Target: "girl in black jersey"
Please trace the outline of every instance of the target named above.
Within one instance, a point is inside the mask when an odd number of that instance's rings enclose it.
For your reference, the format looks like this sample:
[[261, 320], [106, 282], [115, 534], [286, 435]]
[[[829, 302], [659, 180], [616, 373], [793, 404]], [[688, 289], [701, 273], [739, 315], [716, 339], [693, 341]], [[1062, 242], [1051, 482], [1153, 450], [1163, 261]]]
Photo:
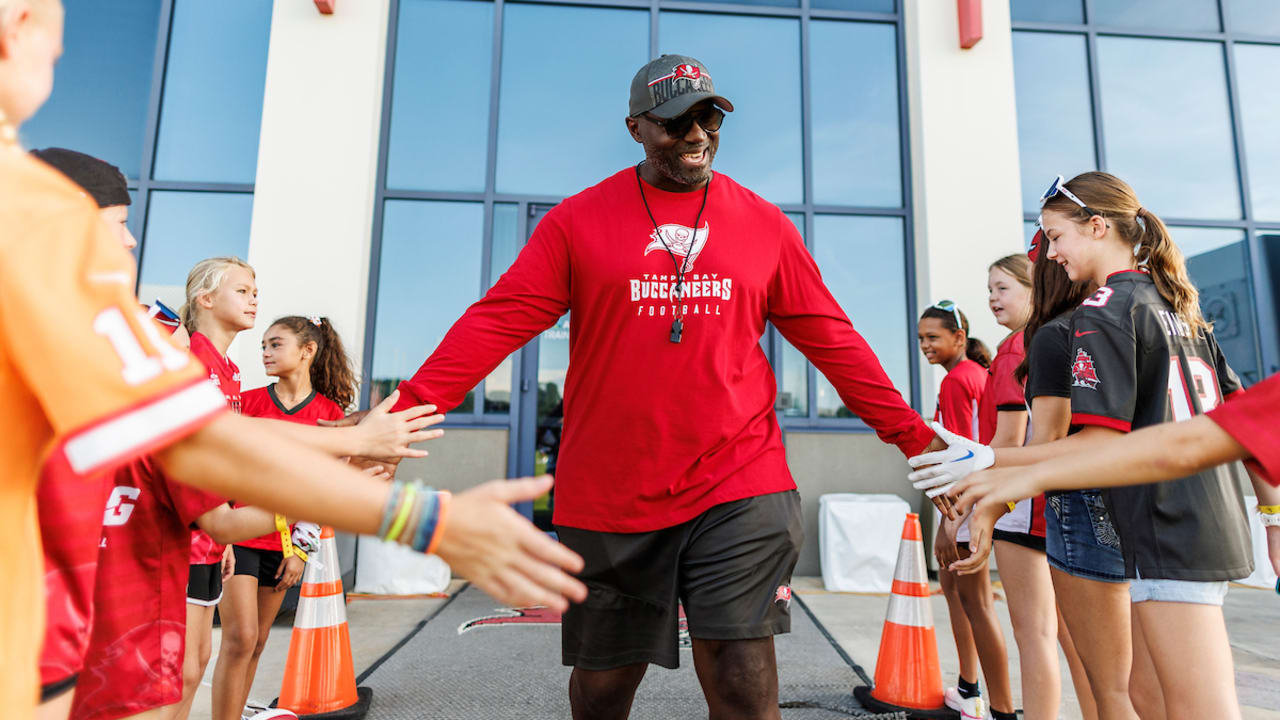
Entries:
[[[1041, 224], [1048, 240], [1048, 257], [1060, 264], [1074, 281], [1095, 281], [1099, 289], [1073, 314], [1071, 326], [1071, 424], [1082, 427], [1078, 433], [1050, 444], [994, 451], [954, 438], [949, 450], [912, 460], [916, 467], [931, 461], [943, 465], [912, 473], [917, 482], [952, 481], [985, 465], [1025, 465], [1087, 449], [1099, 440], [1135, 429], [1208, 412], [1240, 388], [1198, 307], [1198, 293], [1188, 276], [1184, 260], [1161, 220], [1141, 205], [1132, 189], [1113, 175], [1090, 171], [1064, 183], [1058, 178], [1043, 197]], [[1229, 580], [1245, 577], [1253, 571], [1250, 538], [1239, 479], [1243, 468], [1236, 462], [1187, 475], [1179, 480], [1107, 489], [1103, 495], [1118, 533], [1130, 584], [1134, 663], [1151, 662], [1159, 679], [1165, 717], [1239, 719], [1231, 652], [1221, 608]], [[981, 546], [987, 518], [970, 520], [974, 543]], [[987, 463], [960, 459], [971, 451]]]
[[[1046, 522], [1046, 553], [1060, 617], [1059, 638], [1068, 660], [1081, 711], [1086, 720], [1133, 717], [1134, 710], [1129, 695], [1132, 654], [1128, 588], [1119, 541], [1099, 490], [1076, 491], [1047, 493]], [[1073, 282], [1064, 270], [1043, 251], [1043, 233], [1037, 233], [1029, 253], [1034, 262], [1033, 312], [1025, 331], [1026, 356], [1016, 371], [1017, 380], [1024, 382], [1031, 415], [1030, 445], [1049, 443], [1069, 435], [1071, 424], [1071, 315], [1081, 302], [1097, 290], [1092, 281]], [[1159, 692], [1154, 675], [1146, 672], [1136, 685]]]

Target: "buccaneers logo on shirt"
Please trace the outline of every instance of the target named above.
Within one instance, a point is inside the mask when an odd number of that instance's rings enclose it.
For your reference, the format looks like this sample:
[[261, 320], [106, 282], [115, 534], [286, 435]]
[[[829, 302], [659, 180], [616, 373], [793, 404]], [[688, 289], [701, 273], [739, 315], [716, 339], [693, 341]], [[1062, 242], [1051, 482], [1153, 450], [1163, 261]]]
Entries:
[[1077, 354], [1072, 366], [1073, 386], [1091, 389], [1096, 389], [1100, 382], [1091, 356], [1083, 349], [1078, 349]]
[[687, 258], [687, 262], [682, 261], [681, 265], [687, 270], [692, 270], [695, 262], [704, 248], [709, 237], [709, 223], [705, 223], [703, 227], [697, 230], [680, 224], [671, 223], [660, 226], [649, 234], [650, 241], [644, 252], [645, 256], [654, 251], [668, 251], [678, 258]]

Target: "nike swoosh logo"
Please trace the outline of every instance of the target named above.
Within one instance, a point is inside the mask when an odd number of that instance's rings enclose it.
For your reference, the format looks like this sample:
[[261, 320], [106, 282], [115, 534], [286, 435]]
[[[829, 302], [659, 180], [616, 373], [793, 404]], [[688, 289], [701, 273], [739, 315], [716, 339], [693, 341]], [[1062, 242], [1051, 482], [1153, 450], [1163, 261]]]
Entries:
[[961, 462], [974, 457], [974, 453], [972, 450], [968, 450], [967, 455], [963, 457], [958, 458], [953, 462]]
[[1086, 331], [1082, 332], [1077, 330], [1074, 334], [1076, 338], [1080, 338], [1090, 334], [1100, 332], [1096, 330], [1092, 331]]

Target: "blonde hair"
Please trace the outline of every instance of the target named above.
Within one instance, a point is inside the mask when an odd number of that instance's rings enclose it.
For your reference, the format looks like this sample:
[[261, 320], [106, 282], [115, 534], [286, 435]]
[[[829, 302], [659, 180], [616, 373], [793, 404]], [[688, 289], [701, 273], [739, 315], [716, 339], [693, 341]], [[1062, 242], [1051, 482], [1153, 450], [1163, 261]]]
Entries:
[[189, 273], [186, 284], [185, 302], [180, 311], [181, 322], [189, 333], [195, 333], [199, 312], [196, 301], [199, 297], [216, 292], [221, 285], [227, 272], [233, 267], [241, 267], [257, 278], [254, 269], [246, 262], [236, 257], [213, 257], [198, 262]]
[[1193, 334], [1211, 331], [1211, 326], [1204, 318], [1200, 308], [1197, 289], [1190, 279], [1183, 254], [1175, 244], [1162, 220], [1140, 204], [1133, 189], [1121, 179], [1108, 173], [1094, 171], [1081, 174], [1064, 184], [1092, 210], [1085, 210], [1060, 193], [1050, 198], [1042, 209], [1059, 211], [1079, 224], [1087, 223], [1094, 213], [1099, 214], [1113, 226], [1121, 240], [1133, 248], [1138, 263], [1148, 271], [1160, 295], [1171, 305], [1178, 316], [1191, 327]]

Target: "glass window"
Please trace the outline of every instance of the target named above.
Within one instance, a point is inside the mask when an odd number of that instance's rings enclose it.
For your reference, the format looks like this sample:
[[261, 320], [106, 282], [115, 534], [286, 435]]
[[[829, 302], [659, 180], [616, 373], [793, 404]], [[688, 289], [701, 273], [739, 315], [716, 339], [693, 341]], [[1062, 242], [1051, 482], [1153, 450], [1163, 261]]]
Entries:
[[1280, 35], [1280, 3], [1275, 0], [1225, 0], [1231, 28], [1235, 32], [1259, 35]]
[[1011, 0], [1011, 17], [1013, 21], [1053, 22], [1058, 23], [1084, 23], [1084, 14], [1081, 0]]
[[63, 147], [87, 153], [117, 165], [129, 179], [139, 178], [155, 55], [160, 0], [65, 0], [64, 54], [57, 64], [55, 90], [41, 110], [22, 127], [24, 145], [31, 148]]
[[799, 21], [794, 19], [665, 12], [660, 14], [660, 52], [691, 55], [706, 64], [718, 92], [734, 103], [735, 111], [726, 118], [714, 167], [773, 203], [799, 203], [803, 201], [800, 81], [800, 41]]
[[[411, 376], [436, 347], [453, 324], [479, 296], [481, 272], [484, 208], [482, 203], [389, 200], [385, 203], [374, 341], [372, 403], [384, 397], [402, 380]], [[423, 273], [428, 267], [440, 270], [432, 275], [431, 302], [423, 304]], [[470, 392], [455, 412], [471, 412], [474, 407], [474, 392]]]
[[271, 4], [257, 0], [220, 0], [214, 3], [197, 0], [175, 0], [154, 175], [159, 180], [250, 183], [255, 180], [271, 19]]
[[[810, 26], [813, 153], [813, 190], [815, 203], [889, 207], [902, 206], [901, 153], [897, 65], [896, 28], [890, 24], [814, 20]], [[849, 68], [859, 68], [855, 74]]]
[[814, 9], [829, 9], [892, 13], [896, 11], [896, 5], [895, 0], [811, 0], [810, 7]]
[[209, 257], [230, 256], [247, 259], [253, 199], [252, 194], [172, 191], [154, 191], [150, 193], [146, 222], [146, 242], [142, 247], [139, 296], [145, 303], [158, 298], [177, 310], [185, 300], [185, 284], [189, 271], [199, 261]]
[[769, 6], [794, 7], [799, 7], [799, 0], [705, 0], [714, 3], [725, 3], [743, 5]]
[[1247, 385], [1259, 381], [1262, 377], [1248, 252], [1243, 231], [1239, 229], [1171, 227], [1169, 232], [1186, 257], [1188, 270], [1194, 283], [1200, 291], [1200, 305], [1205, 318], [1214, 325], [1214, 334], [1229, 364]]
[[649, 57], [649, 16], [647, 11], [516, 4], [505, 5], [498, 133], [497, 192], [528, 193], [544, 196], [569, 196], [644, 158], [624, 126], [630, 80]]
[[1098, 42], [1102, 105], [1108, 169], [1131, 184], [1147, 207], [1163, 217], [1241, 218], [1234, 145], [1229, 111], [1222, 44], [1218, 43], [1113, 37], [1101, 37]]
[[1216, 31], [1220, 30], [1217, 0], [1162, 0], [1155, 2], [1148, 0], [1095, 0], [1091, 6], [1091, 22], [1102, 25], [1132, 27], [1155, 30]]
[[1234, 44], [1237, 84], [1249, 176], [1253, 216], [1263, 220], [1280, 220], [1280, 135], [1276, 131], [1276, 118], [1280, 116], [1280, 89], [1275, 76], [1280, 66], [1280, 46], [1241, 44]]
[[1038, 213], [1040, 197], [1058, 173], [1069, 179], [1084, 171], [1096, 169], [1093, 120], [1085, 37], [1080, 35], [1034, 32], [1013, 32], [1013, 42], [1018, 132], [1022, 187], [1022, 205], [1024, 212]]
[[[905, 397], [910, 397], [907, 299], [904, 250], [903, 222], [902, 218], [818, 215], [814, 219], [814, 254], [828, 288], [875, 353], [894, 384]], [[819, 417], [852, 417], [829, 381], [819, 372], [817, 376], [817, 413]]]
[[[496, 203], [493, 209], [492, 243], [490, 257], [490, 287], [497, 282], [514, 261], [524, 244], [519, 235], [518, 205], [512, 203]], [[510, 412], [514, 354], [505, 359], [484, 381], [484, 412], [488, 414], [505, 414]]]
[[[774, 366], [779, 386], [775, 409], [787, 417], [808, 417], [808, 360], [784, 338], [779, 335], [779, 343], [781, 347], [781, 358], [774, 358]], [[787, 217], [793, 222], [803, 239], [805, 235], [805, 216], [801, 213], [786, 213]], [[777, 333], [770, 325], [770, 331], [766, 333], [767, 337]], [[781, 363], [781, 372], [777, 372], [779, 359]]]
[[493, 3], [453, 0], [405, 0], [399, 8], [386, 186], [397, 189], [479, 191], [485, 188], [493, 26]]

